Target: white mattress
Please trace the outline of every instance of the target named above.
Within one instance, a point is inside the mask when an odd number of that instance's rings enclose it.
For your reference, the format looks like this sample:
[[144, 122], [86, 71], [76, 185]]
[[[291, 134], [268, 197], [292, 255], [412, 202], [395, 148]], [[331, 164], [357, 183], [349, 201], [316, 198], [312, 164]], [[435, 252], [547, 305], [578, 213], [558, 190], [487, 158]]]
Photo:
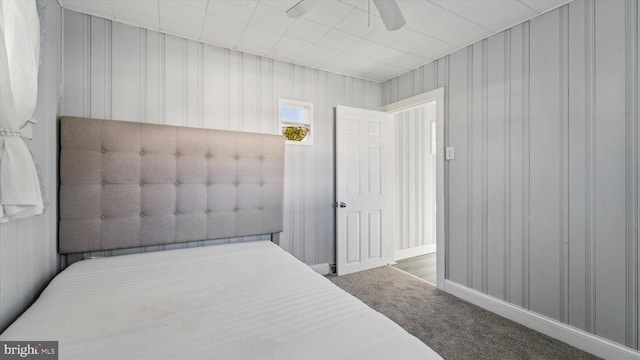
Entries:
[[158, 252], [88, 260], [73, 264], [54, 279], [34, 305], [0, 336], [0, 340], [58, 340], [60, 359], [293, 359], [297, 360], [316, 359], [405, 359], [442, 359], [434, 351], [390, 320], [339, 288], [272, 243], [261, 241]]

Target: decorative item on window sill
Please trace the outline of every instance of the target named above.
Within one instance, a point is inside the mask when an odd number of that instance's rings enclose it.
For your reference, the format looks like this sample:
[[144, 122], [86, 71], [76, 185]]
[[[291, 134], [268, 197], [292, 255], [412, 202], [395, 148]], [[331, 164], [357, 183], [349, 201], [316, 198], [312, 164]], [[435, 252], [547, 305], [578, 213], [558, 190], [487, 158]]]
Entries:
[[295, 145], [313, 145], [314, 141], [313, 118], [314, 113], [313, 108], [313, 104], [294, 100], [279, 99], [279, 112], [281, 133], [286, 139], [286, 144]]
[[303, 141], [309, 132], [309, 130], [307, 127], [303, 126], [283, 126], [282, 128], [282, 132], [286, 139], [292, 141]]

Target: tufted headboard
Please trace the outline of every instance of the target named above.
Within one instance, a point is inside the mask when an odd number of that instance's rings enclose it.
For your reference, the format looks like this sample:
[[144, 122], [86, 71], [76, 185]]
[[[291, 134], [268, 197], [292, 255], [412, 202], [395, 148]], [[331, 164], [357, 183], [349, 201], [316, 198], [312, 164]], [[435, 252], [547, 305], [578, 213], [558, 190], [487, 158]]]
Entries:
[[283, 227], [284, 140], [282, 136], [93, 119], [62, 117], [61, 122], [59, 252], [63, 254], [165, 244], [198, 240], [228, 238], [281, 232]]

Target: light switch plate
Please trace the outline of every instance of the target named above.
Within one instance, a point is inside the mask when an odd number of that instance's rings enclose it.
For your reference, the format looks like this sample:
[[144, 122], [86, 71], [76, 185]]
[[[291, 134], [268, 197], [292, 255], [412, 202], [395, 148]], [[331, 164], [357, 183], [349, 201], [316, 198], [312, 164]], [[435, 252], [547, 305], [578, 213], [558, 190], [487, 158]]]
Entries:
[[450, 146], [451, 147], [446, 147], [445, 152], [445, 160], [453, 160], [455, 157], [454, 147]]

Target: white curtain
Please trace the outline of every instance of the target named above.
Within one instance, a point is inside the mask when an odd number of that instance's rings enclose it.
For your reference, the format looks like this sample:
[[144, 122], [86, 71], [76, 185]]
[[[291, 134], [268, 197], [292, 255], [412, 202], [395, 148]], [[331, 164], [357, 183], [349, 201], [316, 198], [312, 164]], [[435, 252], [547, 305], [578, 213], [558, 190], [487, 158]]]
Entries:
[[43, 202], [37, 173], [33, 158], [22, 137], [27, 135], [29, 122], [35, 122], [32, 118], [37, 99], [38, 70], [39, 64], [40, 35], [39, 20], [35, 0], [0, 0], [0, 222], [6, 222], [15, 219], [43, 213]]

